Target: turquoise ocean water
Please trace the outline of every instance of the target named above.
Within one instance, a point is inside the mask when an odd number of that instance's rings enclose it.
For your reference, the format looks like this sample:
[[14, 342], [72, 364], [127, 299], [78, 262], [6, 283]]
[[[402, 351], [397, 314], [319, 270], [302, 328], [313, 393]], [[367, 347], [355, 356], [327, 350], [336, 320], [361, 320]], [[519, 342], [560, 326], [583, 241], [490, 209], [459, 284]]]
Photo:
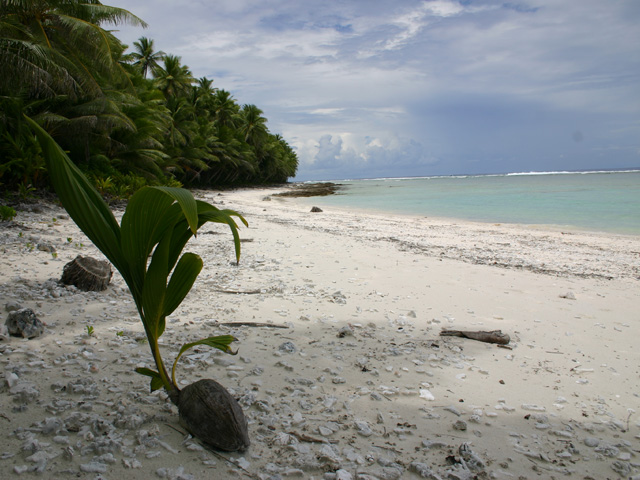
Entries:
[[432, 177], [388, 179], [348, 180], [334, 182], [344, 186], [339, 194], [326, 197], [314, 197], [307, 201], [321, 207], [336, 206], [373, 211], [468, 220], [481, 222], [549, 225], [583, 230], [640, 235], [640, 170], [619, 172], [562, 172]]

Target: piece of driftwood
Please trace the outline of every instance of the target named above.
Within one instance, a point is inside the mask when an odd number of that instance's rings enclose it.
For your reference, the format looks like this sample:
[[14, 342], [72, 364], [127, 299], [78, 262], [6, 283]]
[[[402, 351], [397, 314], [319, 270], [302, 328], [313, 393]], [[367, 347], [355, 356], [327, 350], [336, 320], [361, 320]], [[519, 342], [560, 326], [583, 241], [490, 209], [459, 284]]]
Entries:
[[510, 335], [501, 332], [501, 330], [487, 331], [467, 331], [443, 329], [440, 333], [440, 336], [457, 336], [488, 343], [493, 343], [503, 345], [510, 343]]
[[64, 285], [74, 285], [79, 289], [85, 291], [100, 291], [105, 290], [108, 286], [112, 277], [113, 272], [109, 262], [97, 260], [91, 257], [85, 257], [79, 254], [75, 259], [68, 263], [64, 266], [61, 280]]
[[285, 329], [290, 328], [286, 325], [272, 324], [268, 323], [258, 322], [224, 322], [222, 323], [217, 323], [217, 325], [233, 327], [241, 326], [258, 327], [278, 328]]
[[316, 438], [309, 436], [305, 434], [298, 433], [294, 431], [289, 431], [288, 434], [293, 436], [297, 438], [299, 440], [304, 442], [313, 443], [337, 443], [337, 440], [328, 440], [325, 438], [319, 439], [321, 438]]
[[243, 294], [247, 295], [254, 294], [258, 294], [262, 293], [262, 290], [258, 289], [254, 290], [242, 291], [229, 290], [221, 289], [214, 289], [213, 291], [220, 293], [231, 294]]
[[203, 379], [189, 385], [180, 391], [177, 403], [181, 422], [192, 435], [213, 448], [229, 452], [244, 451], [250, 444], [247, 421], [242, 409], [233, 396], [219, 383], [210, 379]]

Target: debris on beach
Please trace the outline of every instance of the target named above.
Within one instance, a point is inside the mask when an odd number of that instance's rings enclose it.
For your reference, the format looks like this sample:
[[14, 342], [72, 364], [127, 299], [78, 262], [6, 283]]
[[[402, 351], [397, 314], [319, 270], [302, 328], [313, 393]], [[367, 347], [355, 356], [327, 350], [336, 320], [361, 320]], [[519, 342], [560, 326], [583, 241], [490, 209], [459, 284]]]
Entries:
[[440, 332], [440, 336], [456, 336], [475, 340], [483, 342], [504, 345], [508, 344], [510, 341], [510, 336], [504, 333], [500, 330], [488, 331], [467, 331], [444, 329]]
[[107, 288], [111, 280], [113, 273], [110, 263], [106, 261], [100, 261], [91, 257], [78, 255], [75, 259], [68, 263], [64, 266], [61, 281], [64, 285], [72, 285], [83, 291], [102, 291]]

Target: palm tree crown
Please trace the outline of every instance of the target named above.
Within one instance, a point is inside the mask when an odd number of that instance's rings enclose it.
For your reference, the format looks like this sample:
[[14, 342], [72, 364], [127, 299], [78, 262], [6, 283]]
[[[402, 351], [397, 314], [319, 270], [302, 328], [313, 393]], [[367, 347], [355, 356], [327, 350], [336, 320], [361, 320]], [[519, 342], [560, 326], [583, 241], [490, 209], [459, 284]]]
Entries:
[[165, 55], [163, 59], [164, 67], [159, 67], [153, 72], [156, 79], [157, 87], [164, 93], [166, 97], [175, 96], [186, 93], [194, 82], [194, 79], [188, 67], [181, 64], [181, 57], [172, 55]]
[[152, 73], [160, 67], [159, 62], [166, 54], [162, 51], [154, 52], [154, 40], [143, 37], [142, 36], [138, 41], [134, 42], [135, 51], [130, 56], [135, 60], [133, 65], [137, 67], [145, 79], [150, 71]]

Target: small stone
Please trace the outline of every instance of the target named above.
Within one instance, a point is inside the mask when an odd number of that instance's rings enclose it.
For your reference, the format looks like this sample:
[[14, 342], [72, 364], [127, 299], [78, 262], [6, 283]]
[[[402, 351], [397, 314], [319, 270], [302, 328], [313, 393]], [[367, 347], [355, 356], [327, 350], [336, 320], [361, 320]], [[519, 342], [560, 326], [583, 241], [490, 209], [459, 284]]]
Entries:
[[352, 480], [353, 478], [352, 474], [347, 471], [343, 469], [340, 469], [335, 472], [335, 479], [338, 480]]
[[320, 208], [316, 206], [313, 206], [311, 210], [311, 212], [316, 213], [320, 213], [324, 211]]
[[20, 336], [31, 339], [40, 336], [44, 330], [44, 326], [31, 309], [26, 308], [10, 312], [5, 323], [9, 333], [14, 336]]
[[467, 423], [461, 420], [457, 420], [453, 425], [454, 430], [465, 431], [467, 430]]
[[434, 477], [433, 471], [431, 469], [429, 465], [420, 462], [414, 461], [409, 465], [409, 471], [413, 472], [422, 478], [432, 479], [438, 477]]
[[598, 446], [595, 450], [596, 452], [608, 457], [612, 457], [613, 458], [618, 456], [619, 454], [619, 449], [612, 445], [603, 444], [605, 445]]
[[51, 253], [56, 253], [56, 249], [53, 245], [45, 243], [40, 243], [37, 245], [37, 249], [44, 252]]
[[343, 338], [346, 336], [353, 336], [354, 332], [352, 327], [347, 325], [339, 329], [338, 334], [338, 338]]
[[124, 467], [130, 469], [132, 469], [141, 468], [142, 466], [141, 462], [135, 459], [131, 459], [123, 458], [122, 461]]
[[426, 449], [430, 450], [433, 449], [437, 449], [444, 448], [448, 445], [446, 443], [437, 441], [423, 440], [422, 442], [422, 446]]
[[434, 395], [427, 389], [420, 389], [419, 392], [419, 397], [424, 399], [428, 401], [434, 401], [435, 399]]
[[91, 462], [87, 464], [81, 464], [79, 469], [83, 472], [88, 473], [105, 473], [107, 470], [107, 465], [102, 463], [96, 462]]
[[6, 372], [5, 374], [5, 378], [8, 388], [12, 388], [19, 383], [19, 378], [15, 373], [11, 372]]
[[559, 295], [560, 298], [568, 299], [569, 300], [576, 300], [575, 294], [571, 291], [569, 291], [564, 294]]
[[367, 437], [373, 435], [373, 432], [370, 427], [368, 423], [364, 421], [355, 421], [355, 426], [358, 433], [359, 434], [365, 437]]
[[341, 292], [343, 291], [335, 291], [331, 296], [331, 300], [333, 303], [340, 304], [346, 304], [347, 302], [346, 296]]
[[16, 302], [9, 302], [5, 304], [5, 310], [8, 312], [10, 312], [22, 309], [23, 307], [19, 304]]
[[302, 424], [304, 422], [304, 418], [302, 414], [299, 412], [295, 412], [292, 417], [292, 424], [295, 426]]
[[291, 341], [287, 341], [280, 345], [278, 349], [282, 352], [289, 353], [294, 353], [298, 350], [297, 349], [296, 345], [292, 342]]
[[26, 473], [29, 469], [29, 466], [25, 465], [20, 465], [22, 466], [15, 465], [13, 471], [14, 469], [14, 473], [21, 475], [22, 473]]
[[621, 462], [623, 461], [616, 460], [616, 461], [612, 463], [611, 468], [622, 477], [628, 477], [632, 470], [631, 471], [631, 466], [626, 462]]
[[14, 396], [14, 402], [19, 403], [30, 403], [36, 399], [40, 396], [40, 392], [33, 383], [27, 382], [21, 382], [16, 385], [10, 389], [10, 394]]
[[589, 447], [597, 447], [600, 443], [600, 439], [593, 437], [586, 437], [584, 440], [584, 444]]
[[547, 411], [545, 407], [532, 404], [522, 404], [521, 407], [523, 410], [541, 412]]

